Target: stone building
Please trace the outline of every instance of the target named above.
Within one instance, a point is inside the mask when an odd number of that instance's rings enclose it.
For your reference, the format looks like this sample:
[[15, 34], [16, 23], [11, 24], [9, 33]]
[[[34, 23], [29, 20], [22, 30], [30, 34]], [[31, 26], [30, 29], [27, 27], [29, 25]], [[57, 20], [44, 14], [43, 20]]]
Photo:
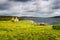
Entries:
[[11, 21], [12, 19], [12, 22], [18, 22], [19, 21], [18, 17], [12, 17]]

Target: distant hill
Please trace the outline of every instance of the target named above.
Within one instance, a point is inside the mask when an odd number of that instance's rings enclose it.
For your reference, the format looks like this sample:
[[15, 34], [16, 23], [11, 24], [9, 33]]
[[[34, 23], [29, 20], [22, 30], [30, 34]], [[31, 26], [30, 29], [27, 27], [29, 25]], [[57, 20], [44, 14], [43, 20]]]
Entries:
[[[12, 19], [12, 17], [18, 17], [16, 16], [0, 16], [0, 21], [7, 21]], [[22, 16], [17, 18], [19, 18], [19, 20], [24, 20], [24, 18], [34, 18], [32, 17]]]
[[[12, 19], [12, 17], [16, 17], [18, 16], [0, 16], [0, 21], [7, 21]], [[25, 18], [29, 18], [27, 19], [32, 18], [42, 18], [40, 17], [34, 17], [28, 16], [30, 17], [26, 16], [22, 16], [17, 18], [19, 18], [19, 20], [24, 20]]]
[[60, 16], [53, 16], [55, 17], [50, 17], [53, 18], [60, 18]]
[[0, 16], [0, 21], [7, 21], [13, 19], [11, 18], [15, 16], [13, 16]]

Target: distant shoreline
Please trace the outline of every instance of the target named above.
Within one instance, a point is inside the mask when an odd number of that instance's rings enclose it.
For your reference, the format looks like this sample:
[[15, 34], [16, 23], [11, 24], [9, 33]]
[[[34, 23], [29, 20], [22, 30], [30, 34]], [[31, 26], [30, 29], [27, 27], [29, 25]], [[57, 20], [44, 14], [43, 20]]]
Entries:
[[60, 16], [53, 16], [55, 17], [50, 17], [53, 18], [60, 18]]
[[24, 18], [60, 18], [60, 16], [56, 16], [50, 17], [35, 17], [23, 16], [17, 17], [19, 16], [0, 16], [0, 18], [3, 17], [13, 17]]

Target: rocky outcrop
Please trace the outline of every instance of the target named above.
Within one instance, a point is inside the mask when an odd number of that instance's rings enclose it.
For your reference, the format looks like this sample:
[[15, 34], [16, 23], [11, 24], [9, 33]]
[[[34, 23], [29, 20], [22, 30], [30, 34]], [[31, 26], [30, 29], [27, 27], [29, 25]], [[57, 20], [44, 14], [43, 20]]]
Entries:
[[36, 26], [46, 26], [48, 24], [44, 23], [37, 23]]

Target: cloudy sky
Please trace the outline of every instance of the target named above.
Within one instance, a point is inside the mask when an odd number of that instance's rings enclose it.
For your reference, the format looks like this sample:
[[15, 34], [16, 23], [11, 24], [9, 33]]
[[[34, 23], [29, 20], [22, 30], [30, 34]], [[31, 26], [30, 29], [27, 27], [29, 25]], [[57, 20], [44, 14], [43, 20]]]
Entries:
[[60, 16], [60, 0], [0, 0], [0, 16], [4, 15], [7, 16], [27, 16], [40, 17], [49, 17], [56, 16]]

